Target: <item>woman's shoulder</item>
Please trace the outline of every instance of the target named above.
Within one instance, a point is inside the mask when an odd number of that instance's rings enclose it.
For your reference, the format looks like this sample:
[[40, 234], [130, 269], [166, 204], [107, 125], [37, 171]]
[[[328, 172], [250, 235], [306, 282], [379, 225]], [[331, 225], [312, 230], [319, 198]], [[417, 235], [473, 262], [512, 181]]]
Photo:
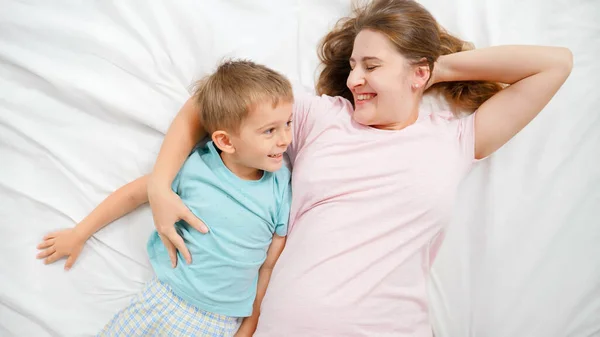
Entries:
[[308, 94], [304, 94], [296, 103], [294, 110], [295, 120], [307, 126], [313, 125], [315, 126], [319, 125], [324, 126], [332, 124], [338, 124], [345, 120], [344, 116], [351, 116], [353, 111], [353, 107], [349, 101], [344, 98], [339, 96], [335, 96]]
[[329, 128], [333, 125], [338, 125], [348, 120], [348, 118], [342, 118], [345, 116], [350, 116], [353, 108], [349, 101], [341, 97], [334, 97], [326, 95], [318, 95], [308, 92], [295, 93], [293, 120], [294, 140], [288, 150], [291, 162], [295, 162], [295, 157], [299, 150], [311, 142], [306, 140], [319, 136], [325, 129]]
[[334, 109], [341, 110], [352, 109], [351, 103], [346, 99], [340, 96], [318, 95], [312, 92], [302, 91], [294, 91], [294, 103], [296, 107], [301, 109], [316, 110], [327, 110]]
[[463, 133], [467, 132], [472, 133], [475, 114], [459, 113], [447, 110], [429, 112], [427, 115], [431, 125], [439, 130], [444, 130], [453, 135], [462, 136]]
[[455, 111], [441, 94], [431, 93], [433, 94], [426, 94], [422, 99], [420, 109], [420, 118], [426, 118], [432, 121], [434, 125], [441, 126], [450, 126], [459, 125], [469, 118], [469, 114], [461, 111]]
[[440, 110], [438, 111], [432, 111], [421, 113], [424, 115], [436, 124], [441, 124], [446, 125], [450, 123], [454, 123], [458, 121], [459, 119], [460, 118], [451, 111], [447, 110]]

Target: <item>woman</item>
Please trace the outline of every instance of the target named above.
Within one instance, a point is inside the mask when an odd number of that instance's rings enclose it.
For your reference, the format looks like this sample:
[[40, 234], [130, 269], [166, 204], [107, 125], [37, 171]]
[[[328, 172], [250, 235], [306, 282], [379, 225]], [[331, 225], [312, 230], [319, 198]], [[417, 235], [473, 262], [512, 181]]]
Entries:
[[[261, 311], [261, 317], [255, 336], [432, 336], [428, 315], [426, 284], [430, 267], [438, 246], [443, 228], [449, 222], [457, 185], [476, 159], [487, 157], [508, 141], [537, 115], [565, 81], [572, 69], [572, 56], [568, 48], [525, 46], [502, 46], [462, 52], [465, 43], [444, 32], [427, 10], [411, 0], [379, 0], [357, 9], [353, 16], [343, 19], [323, 40], [320, 51], [323, 68], [316, 88], [321, 97], [296, 96], [294, 116], [294, 141], [288, 153], [293, 169], [293, 198], [288, 243], [275, 268]], [[166, 136], [149, 183], [148, 192], [156, 226], [175, 263], [177, 249], [186, 260], [192, 259], [172, 224], [182, 218], [204, 233], [207, 228], [186, 209], [170, 188], [171, 182], [190, 150], [205, 134], [198, 120], [198, 112], [189, 100], [175, 119]], [[428, 114], [418, 109], [424, 91], [432, 87], [442, 91], [455, 109], [477, 111], [467, 117], [457, 118], [446, 112]], [[503, 90], [497, 83], [508, 84]]]

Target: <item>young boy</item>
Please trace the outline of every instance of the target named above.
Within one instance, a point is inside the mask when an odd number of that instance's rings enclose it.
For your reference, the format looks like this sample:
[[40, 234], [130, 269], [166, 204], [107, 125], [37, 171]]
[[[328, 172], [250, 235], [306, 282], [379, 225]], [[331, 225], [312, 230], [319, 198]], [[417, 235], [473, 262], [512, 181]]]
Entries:
[[[285, 77], [263, 66], [247, 61], [230, 61], [220, 65], [216, 72], [201, 81], [195, 94], [202, 124], [211, 136], [211, 141], [192, 152], [172, 184], [172, 188], [194, 214], [202, 220], [210, 230], [204, 235], [182, 221], [175, 225], [194, 258], [192, 264], [180, 263], [173, 269], [169, 256], [156, 231], [151, 236], [147, 246], [151, 263], [156, 275], [130, 305], [118, 313], [100, 332], [100, 336], [242, 336], [251, 336], [256, 327], [260, 303], [265, 293], [271, 270], [284, 247], [291, 199], [290, 172], [286, 167], [282, 167], [283, 155], [291, 141], [291, 128], [293, 95], [290, 83]], [[46, 250], [37, 256], [51, 263], [63, 256], [69, 256], [67, 266], [72, 265], [87, 239], [103, 226], [148, 201], [145, 176], [125, 186], [112, 194], [75, 228], [49, 234], [38, 248]]]

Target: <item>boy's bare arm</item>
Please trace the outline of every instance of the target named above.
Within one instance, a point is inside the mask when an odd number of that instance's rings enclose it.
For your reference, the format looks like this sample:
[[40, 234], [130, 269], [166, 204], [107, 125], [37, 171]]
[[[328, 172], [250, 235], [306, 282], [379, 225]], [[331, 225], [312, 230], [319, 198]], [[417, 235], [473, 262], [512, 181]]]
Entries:
[[104, 200], [87, 216], [73, 228], [66, 229], [48, 234], [43, 238], [43, 242], [39, 244], [37, 248], [42, 250], [37, 257], [39, 259], [45, 259], [46, 264], [52, 263], [63, 257], [68, 257], [65, 267], [66, 270], [70, 269], [77, 258], [86, 241], [95, 233], [106, 225], [123, 216], [129, 213], [141, 205], [148, 202], [147, 185], [149, 175], [145, 175], [123, 186], [111, 194]]

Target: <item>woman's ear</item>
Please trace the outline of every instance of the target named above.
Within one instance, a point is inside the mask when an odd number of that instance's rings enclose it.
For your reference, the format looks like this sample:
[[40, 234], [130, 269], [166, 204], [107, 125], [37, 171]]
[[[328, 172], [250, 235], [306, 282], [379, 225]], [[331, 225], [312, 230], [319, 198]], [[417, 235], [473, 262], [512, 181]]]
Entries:
[[213, 132], [211, 136], [212, 140], [216, 147], [220, 149], [221, 151], [226, 153], [231, 154], [235, 152], [235, 148], [232, 143], [230, 135], [225, 131], [221, 130], [216, 130], [218, 131]]
[[431, 75], [430, 69], [426, 58], [422, 58], [414, 67], [413, 81], [412, 86], [413, 89], [420, 89], [425, 87]]

